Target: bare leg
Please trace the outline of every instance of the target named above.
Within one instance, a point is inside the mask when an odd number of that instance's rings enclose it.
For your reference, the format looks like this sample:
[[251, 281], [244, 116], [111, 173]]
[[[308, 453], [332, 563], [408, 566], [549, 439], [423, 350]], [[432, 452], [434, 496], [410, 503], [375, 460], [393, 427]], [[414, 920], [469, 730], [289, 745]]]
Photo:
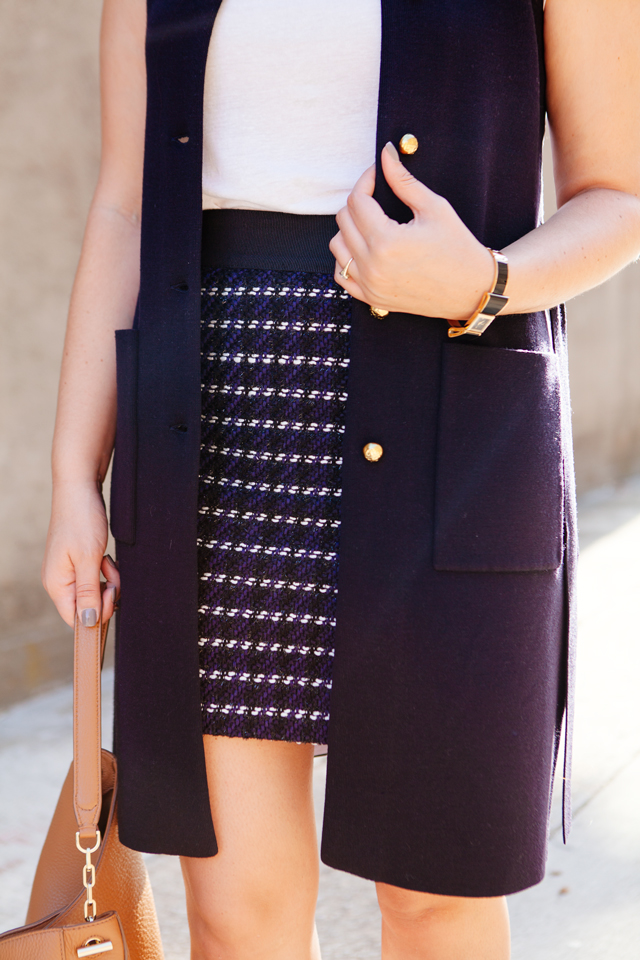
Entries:
[[507, 906], [504, 897], [482, 899], [439, 896], [407, 890], [378, 882], [376, 886], [382, 917], [382, 960], [510, 960], [510, 936]]
[[217, 856], [205, 859], [181, 858], [192, 944], [191, 960], [319, 960], [320, 955], [314, 921], [319, 869], [312, 791], [312, 745], [206, 736], [204, 740], [212, 812], [219, 848]]

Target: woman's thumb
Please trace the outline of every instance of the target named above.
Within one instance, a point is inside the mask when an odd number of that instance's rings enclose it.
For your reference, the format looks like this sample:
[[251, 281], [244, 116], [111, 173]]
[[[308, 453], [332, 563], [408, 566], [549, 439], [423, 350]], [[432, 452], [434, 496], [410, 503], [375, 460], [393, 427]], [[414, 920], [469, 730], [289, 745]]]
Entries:
[[393, 143], [388, 142], [383, 149], [381, 158], [383, 171], [388, 184], [396, 195], [401, 200], [415, 213], [423, 211], [429, 204], [430, 197], [432, 192], [409, 172], [400, 160], [397, 150]]
[[78, 616], [83, 626], [88, 627], [94, 626], [99, 622], [102, 603], [100, 584], [100, 568], [90, 563], [84, 563], [76, 566], [76, 601]]

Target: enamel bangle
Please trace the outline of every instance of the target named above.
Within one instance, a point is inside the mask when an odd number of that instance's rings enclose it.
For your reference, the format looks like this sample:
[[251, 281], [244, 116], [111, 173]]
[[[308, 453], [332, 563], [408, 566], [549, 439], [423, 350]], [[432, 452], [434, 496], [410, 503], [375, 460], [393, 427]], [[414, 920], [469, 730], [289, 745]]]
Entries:
[[508, 258], [501, 253], [492, 249], [488, 248], [494, 260], [495, 269], [493, 286], [491, 291], [484, 294], [478, 307], [471, 317], [463, 323], [449, 321], [450, 325], [448, 332], [450, 338], [468, 334], [479, 336], [486, 330], [496, 316], [506, 305], [509, 298], [503, 294], [508, 280]]

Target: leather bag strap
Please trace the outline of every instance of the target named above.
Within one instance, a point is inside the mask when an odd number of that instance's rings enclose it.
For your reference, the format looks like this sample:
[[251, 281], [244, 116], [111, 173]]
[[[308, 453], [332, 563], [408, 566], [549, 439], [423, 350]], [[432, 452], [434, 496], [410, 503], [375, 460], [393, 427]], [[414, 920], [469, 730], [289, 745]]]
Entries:
[[80, 841], [89, 842], [92, 847], [96, 839], [102, 801], [101, 765], [101, 669], [109, 622], [102, 624], [101, 619], [95, 627], [84, 627], [76, 615], [74, 628], [74, 808]]

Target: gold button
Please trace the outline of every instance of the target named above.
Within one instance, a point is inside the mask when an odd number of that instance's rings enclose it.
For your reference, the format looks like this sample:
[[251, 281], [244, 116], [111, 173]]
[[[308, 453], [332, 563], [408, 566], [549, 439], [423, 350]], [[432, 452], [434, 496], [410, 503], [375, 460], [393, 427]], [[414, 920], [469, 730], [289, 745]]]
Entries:
[[383, 456], [383, 449], [381, 445], [377, 443], [370, 442], [364, 446], [363, 451], [365, 458], [370, 462], [376, 462]]
[[411, 155], [415, 154], [418, 148], [418, 139], [412, 134], [405, 134], [401, 139], [399, 143], [399, 148], [401, 153], [407, 155]]
[[389, 315], [389, 311], [382, 308], [378, 308], [371, 306], [370, 309], [370, 313], [375, 317], [379, 319], [385, 318]]

